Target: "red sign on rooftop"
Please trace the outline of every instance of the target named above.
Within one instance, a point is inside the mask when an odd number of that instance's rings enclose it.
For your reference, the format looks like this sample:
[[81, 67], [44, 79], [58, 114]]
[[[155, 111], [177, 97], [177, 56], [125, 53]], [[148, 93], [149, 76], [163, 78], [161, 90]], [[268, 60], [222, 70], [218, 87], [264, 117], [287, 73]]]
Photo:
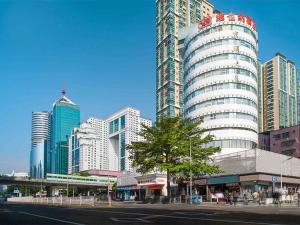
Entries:
[[[236, 15], [231, 12], [227, 15], [225, 15], [222, 13], [220, 13], [216, 14], [215, 18], [215, 22], [219, 22], [226, 21], [230, 22], [231, 21], [235, 21], [244, 23], [250, 26], [255, 30], [256, 30], [256, 25], [254, 21], [253, 21], [251, 17], [244, 15], [240, 13]], [[212, 24], [213, 19], [210, 17], [206, 17], [202, 19], [201, 19], [199, 23], [199, 29], [205, 28], [206, 27]]]

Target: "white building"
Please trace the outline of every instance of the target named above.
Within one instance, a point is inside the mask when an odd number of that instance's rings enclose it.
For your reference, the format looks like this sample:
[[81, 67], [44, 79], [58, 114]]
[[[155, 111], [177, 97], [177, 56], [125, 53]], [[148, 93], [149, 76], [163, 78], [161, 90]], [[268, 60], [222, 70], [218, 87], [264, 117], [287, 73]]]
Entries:
[[151, 120], [145, 119], [140, 117], [140, 111], [132, 108], [125, 108], [110, 116], [105, 120], [98, 119], [93, 117], [88, 119], [87, 122], [81, 124], [80, 128], [75, 128], [72, 133], [71, 137], [69, 139], [69, 162], [68, 173], [73, 174], [77, 172], [95, 169], [101, 170], [122, 171], [127, 171], [132, 172], [131, 162], [129, 159], [129, 153], [126, 149], [126, 145], [131, 143], [133, 141], [138, 141], [142, 140], [138, 133], [141, 130], [142, 124], [148, 126], [152, 126]]
[[256, 26], [250, 17], [242, 15], [234, 15], [231, 13], [226, 15], [219, 13], [212, 18], [208, 17], [201, 20], [199, 25], [195, 24], [181, 34], [181, 39], [184, 39], [183, 53], [184, 67], [184, 115], [193, 118], [203, 118], [204, 121], [201, 127], [208, 129], [209, 133], [215, 136], [215, 140], [211, 143], [215, 146], [220, 146], [222, 150], [221, 154], [231, 153], [243, 150], [256, 148], [258, 141], [258, 120], [257, 79], [257, 56], [258, 46]]
[[108, 141], [108, 134], [107, 125], [106, 121], [92, 117], [87, 120], [87, 121], [96, 131], [97, 138], [100, 139], [100, 148], [99, 152], [100, 160], [100, 168], [103, 170], [109, 170], [109, 164], [108, 147], [107, 143]]
[[129, 153], [126, 149], [126, 145], [131, 143], [133, 141], [140, 141], [141, 137], [137, 134], [141, 129], [141, 124], [145, 124], [147, 126], [152, 126], [151, 120], [145, 119], [140, 117], [140, 111], [132, 108], [125, 108], [115, 113], [107, 118], [106, 122], [108, 126], [108, 142], [109, 162], [110, 166], [109, 169], [113, 171], [133, 171], [129, 157]]
[[99, 130], [91, 125], [90, 123], [86, 122], [80, 125], [80, 128], [74, 128], [71, 136], [69, 139], [69, 152], [68, 173], [73, 174], [78, 172], [95, 169], [102, 170], [107, 170], [108, 168], [107, 155], [103, 155], [103, 139], [99, 138], [101, 137], [98, 132]]
[[33, 178], [44, 178], [45, 175], [47, 162], [46, 163], [47, 153], [47, 149], [49, 145], [49, 141], [50, 119], [49, 112], [32, 112], [32, 121], [31, 140], [30, 163], [30, 176]]

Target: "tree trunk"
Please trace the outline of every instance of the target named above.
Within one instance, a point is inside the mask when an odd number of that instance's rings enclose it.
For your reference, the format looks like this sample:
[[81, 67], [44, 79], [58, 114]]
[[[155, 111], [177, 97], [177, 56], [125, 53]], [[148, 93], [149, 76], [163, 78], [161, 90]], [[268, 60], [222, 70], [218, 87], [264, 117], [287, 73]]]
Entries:
[[170, 173], [168, 168], [167, 170], [167, 195], [170, 202], [171, 193], [170, 186]]

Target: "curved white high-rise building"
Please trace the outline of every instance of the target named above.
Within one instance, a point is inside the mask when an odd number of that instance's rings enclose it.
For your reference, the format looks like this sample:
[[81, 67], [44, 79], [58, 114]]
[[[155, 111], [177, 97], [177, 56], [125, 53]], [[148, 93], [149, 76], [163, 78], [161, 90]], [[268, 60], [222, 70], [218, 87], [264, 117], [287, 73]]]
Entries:
[[209, 133], [215, 136], [214, 140], [211, 144], [222, 147], [221, 154], [225, 154], [248, 149], [256, 148], [258, 140], [258, 110], [257, 87], [257, 63], [258, 41], [257, 37], [256, 26], [249, 16], [229, 14], [227, 15], [221, 14], [217, 14], [212, 18], [206, 18], [200, 21], [199, 25], [192, 26], [186, 33], [184, 44], [184, 54], [183, 58], [184, 62], [184, 115], [193, 118], [203, 118], [204, 123], [200, 126], [207, 129]]
[[34, 147], [43, 140], [48, 139], [49, 133], [49, 112], [33, 112], [32, 115], [32, 147]]
[[34, 178], [44, 178], [46, 166], [47, 148], [49, 144], [49, 112], [33, 112], [32, 115], [32, 139], [30, 157], [30, 176]]

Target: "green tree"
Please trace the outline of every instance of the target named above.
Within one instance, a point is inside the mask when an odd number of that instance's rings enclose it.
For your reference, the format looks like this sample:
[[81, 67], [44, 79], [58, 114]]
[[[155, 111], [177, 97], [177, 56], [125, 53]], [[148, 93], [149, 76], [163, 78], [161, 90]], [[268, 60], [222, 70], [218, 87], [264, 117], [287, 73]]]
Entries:
[[[130, 157], [133, 161], [133, 166], [137, 167], [137, 171], [143, 174], [154, 171], [167, 172], [167, 193], [170, 198], [170, 186], [171, 176], [179, 176], [188, 177], [190, 168], [195, 176], [201, 173], [211, 174], [219, 172], [219, 168], [211, 162], [211, 155], [220, 151], [220, 147], [208, 147], [206, 144], [214, 139], [212, 135], [202, 135], [206, 130], [199, 127], [202, 122], [201, 119], [192, 120], [188, 118], [184, 118], [180, 116], [172, 117], [163, 116], [158, 119], [153, 127], [148, 127], [142, 124], [142, 129], [139, 135], [145, 140], [137, 142], [133, 142], [125, 147], [132, 153]], [[192, 160], [190, 164], [190, 140], [192, 144], [192, 150], [191, 152]]]

